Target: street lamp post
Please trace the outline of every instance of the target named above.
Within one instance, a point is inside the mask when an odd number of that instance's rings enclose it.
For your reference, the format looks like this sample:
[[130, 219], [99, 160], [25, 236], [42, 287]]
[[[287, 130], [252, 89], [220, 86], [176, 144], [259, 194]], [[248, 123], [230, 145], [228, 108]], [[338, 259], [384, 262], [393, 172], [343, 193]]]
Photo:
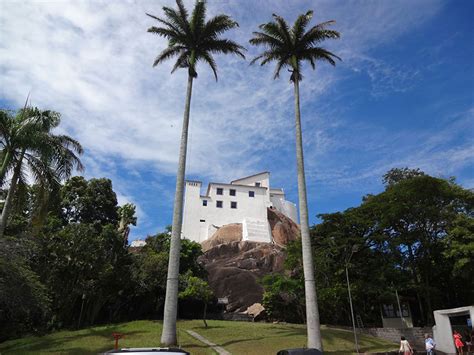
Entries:
[[351, 294], [349, 277], [348, 268], [349, 263], [352, 256], [358, 249], [357, 245], [353, 245], [350, 256], [346, 262], [345, 268], [348, 292], [350, 304], [351, 316], [352, 321], [355, 346], [357, 354], [359, 354], [359, 348], [356, 330], [354, 314], [353, 307]]

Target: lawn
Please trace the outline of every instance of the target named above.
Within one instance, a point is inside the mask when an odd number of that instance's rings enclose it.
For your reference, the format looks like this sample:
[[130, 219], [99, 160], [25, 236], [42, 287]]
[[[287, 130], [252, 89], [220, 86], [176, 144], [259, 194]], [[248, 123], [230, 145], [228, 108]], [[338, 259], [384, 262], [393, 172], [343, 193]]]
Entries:
[[[303, 325], [258, 323], [220, 321], [208, 321], [210, 327], [204, 328], [202, 321], [193, 320], [178, 322], [180, 346], [192, 354], [215, 354], [212, 349], [187, 334], [184, 330], [193, 330], [203, 336], [234, 354], [274, 354], [280, 349], [304, 346], [306, 332]], [[158, 345], [161, 328], [161, 322], [147, 321], [135, 321], [127, 323], [93, 327], [75, 331], [62, 331], [39, 337], [29, 337], [8, 341], [0, 344], [0, 354], [96, 354], [113, 348], [112, 332], [118, 332], [126, 334], [126, 338], [120, 340], [120, 347], [152, 347]], [[325, 354], [350, 354], [353, 349], [353, 336], [351, 332], [343, 330], [323, 327], [322, 331], [325, 350]], [[372, 352], [394, 350], [398, 345], [377, 338], [361, 336], [360, 342], [362, 352]]]

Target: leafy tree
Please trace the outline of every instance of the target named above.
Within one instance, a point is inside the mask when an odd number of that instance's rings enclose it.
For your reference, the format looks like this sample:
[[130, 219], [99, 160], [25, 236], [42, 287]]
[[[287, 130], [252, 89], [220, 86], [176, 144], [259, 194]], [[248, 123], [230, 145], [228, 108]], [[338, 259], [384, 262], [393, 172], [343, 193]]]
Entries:
[[282, 68], [287, 68], [291, 72], [290, 79], [294, 86], [296, 133], [296, 154], [298, 177], [298, 194], [301, 231], [306, 303], [308, 347], [322, 350], [319, 314], [313, 273], [314, 273], [309, 230], [307, 199], [304, 165], [300, 108], [299, 82], [303, 79], [302, 72], [302, 64], [307, 61], [315, 70], [315, 61], [324, 61], [335, 66], [335, 59], [341, 59], [326, 49], [318, 46], [323, 40], [340, 38], [339, 32], [327, 29], [334, 21], [325, 22], [314, 26], [305, 31], [312, 18], [313, 12], [309, 11], [298, 17], [291, 29], [283, 17], [273, 14], [274, 20], [265, 24], [260, 25], [261, 32], [253, 32], [254, 36], [249, 42], [254, 45], [262, 46], [266, 49], [251, 62], [254, 63], [260, 60], [262, 65], [275, 61], [276, 65], [274, 79], [278, 78]]
[[137, 221], [137, 217], [135, 216], [136, 206], [130, 203], [128, 203], [118, 208], [118, 214], [120, 218], [118, 231], [123, 234], [124, 241], [127, 243], [129, 234], [130, 233], [130, 229], [129, 225], [133, 225], [136, 226]]
[[78, 223], [68, 225], [58, 232], [47, 235], [42, 235], [40, 241], [42, 248], [41, 258], [38, 262], [38, 271], [44, 281], [52, 292], [54, 312], [57, 316], [58, 325], [71, 325], [77, 323], [82, 298], [85, 294], [85, 322], [92, 324], [103, 307], [120, 293], [123, 288], [122, 278], [127, 276], [123, 271], [122, 266], [128, 263], [126, 249], [124, 249], [122, 237], [113, 225], [105, 225], [100, 232], [92, 224]]
[[167, 282], [167, 293], [165, 305], [163, 328], [161, 342], [166, 345], [177, 345], [176, 324], [178, 293], [178, 281], [179, 257], [182, 217], [187, 144], [190, 108], [193, 79], [197, 78], [196, 64], [201, 61], [209, 65], [217, 81], [217, 67], [212, 54], [235, 54], [245, 58], [242, 52], [244, 48], [233, 41], [218, 37], [223, 33], [238, 26], [237, 22], [233, 21], [229, 16], [221, 14], [206, 21], [206, 2], [202, 0], [197, 0], [190, 17], [181, 0], [176, 0], [177, 9], [163, 7], [165, 17], [161, 18], [148, 14], [148, 16], [158, 21], [162, 27], [149, 27], [148, 32], [154, 33], [168, 40], [168, 47], [162, 51], [154, 61], [153, 67], [168, 59], [178, 57], [171, 73], [180, 68], [188, 69], [188, 80], [179, 157], [173, 218], [169, 268]]
[[67, 181], [61, 190], [62, 202], [62, 214], [66, 223], [84, 223], [93, 224], [99, 226], [109, 224], [118, 225], [119, 219], [116, 193], [113, 190], [111, 180], [104, 178], [87, 180], [81, 176], [75, 176]]
[[204, 304], [203, 313], [203, 321], [207, 329], [208, 325], [206, 319], [207, 307], [209, 302], [213, 296], [213, 292], [208, 283], [199, 277], [193, 276], [191, 271], [189, 271], [181, 278], [183, 279], [182, 283], [184, 284], [184, 290], [179, 293], [179, 298], [184, 299], [192, 299], [200, 301]]
[[401, 181], [415, 177], [420, 176], [424, 176], [425, 174], [424, 172], [417, 168], [418, 169], [411, 169], [407, 167], [403, 167], [405, 168], [394, 168], [388, 171], [383, 177], [383, 181], [386, 186], [391, 186]]
[[32, 269], [30, 263], [30, 255], [35, 247], [33, 242], [27, 238], [12, 238], [8, 237], [0, 240], [0, 341], [19, 336], [23, 333], [44, 329], [50, 314], [50, 300], [47, 288], [41, 282], [38, 276]]
[[272, 275], [267, 275], [261, 280], [265, 290], [262, 301], [266, 312], [271, 319], [297, 323], [305, 321], [304, 283], [301, 277], [296, 278], [278, 274], [270, 274]]
[[[164, 303], [165, 289], [167, 274], [171, 236], [169, 231], [146, 238], [146, 244], [134, 258], [133, 277], [137, 285], [135, 296], [140, 302], [132, 302], [135, 304], [140, 304], [140, 308], [134, 311], [137, 313], [148, 316], [153, 315], [160, 316], [161, 312]], [[191, 275], [202, 278], [206, 276], [205, 269], [198, 263], [197, 259], [202, 253], [200, 244], [186, 239], [184, 239], [181, 245], [180, 256], [181, 262], [179, 271], [181, 275]], [[186, 287], [181, 283], [181, 288]]]
[[[432, 310], [457, 307], [470, 303], [474, 297], [472, 280], [474, 200], [474, 193], [459, 186], [452, 180], [444, 180], [425, 175], [414, 175], [387, 186], [384, 192], [366, 197], [360, 206], [341, 212], [320, 215], [322, 222], [311, 229], [315, 270], [315, 276], [318, 287], [322, 321], [326, 323], [350, 325], [351, 319], [345, 275], [345, 266], [349, 269], [355, 313], [361, 315], [366, 325], [380, 326], [379, 305], [396, 302], [395, 291], [410, 299], [412, 314], [419, 325], [432, 325]], [[301, 259], [300, 240], [288, 245], [286, 262], [287, 276], [302, 283], [303, 266]], [[265, 288], [266, 308], [281, 310], [277, 318], [288, 319], [293, 316], [281, 304], [269, 282]], [[357, 246], [357, 251], [352, 254], [353, 246]]]
[[474, 218], [463, 214], [459, 214], [449, 228], [447, 237], [445, 241], [446, 243], [446, 249], [444, 253], [445, 256], [454, 261], [454, 268], [453, 270], [456, 275], [465, 276], [469, 285], [469, 283], [473, 286], [469, 288], [473, 289], [474, 288], [472, 276], [474, 273]]
[[0, 172], [0, 178], [2, 182], [9, 169], [13, 169], [11, 182], [2, 211], [0, 222], [0, 237], [3, 236], [10, 212], [13, 199], [17, 189], [17, 185], [25, 185], [25, 163], [34, 178], [42, 185], [58, 185], [60, 180], [68, 178], [74, 168], [82, 171], [83, 167], [77, 155], [82, 153], [82, 147], [77, 141], [66, 135], [55, 135], [51, 131], [60, 124], [60, 114], [52, 111], [44, 111], [26, 106], [16, 116], [3, 112], [0, 116], [0, 141], [3, 148], [1, 156], [3, 160]]

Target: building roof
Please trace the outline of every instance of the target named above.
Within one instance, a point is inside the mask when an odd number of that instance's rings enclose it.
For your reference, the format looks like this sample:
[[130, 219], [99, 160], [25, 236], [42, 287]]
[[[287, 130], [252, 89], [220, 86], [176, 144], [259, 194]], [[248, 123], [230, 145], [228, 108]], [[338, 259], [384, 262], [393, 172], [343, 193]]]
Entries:
[[284, 192], [282, 188], [271, 188], [270, 191], [270, 193], [283, 194], [284, 194]]
[[260, 175], [266, 174], [270, 175], [270, 172], [268, 171], [265, 171], [255, 174], [244, 177], [231, 181], [231, 184], [234, 184], [236, 182], [253, 177]]

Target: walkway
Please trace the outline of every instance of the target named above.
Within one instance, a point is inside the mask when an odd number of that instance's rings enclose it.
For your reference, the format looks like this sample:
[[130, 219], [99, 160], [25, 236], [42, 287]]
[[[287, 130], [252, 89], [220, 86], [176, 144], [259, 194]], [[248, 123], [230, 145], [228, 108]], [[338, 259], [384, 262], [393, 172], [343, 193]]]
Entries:
[[198, 340], [212, 347], [212, 349], [216, 351], [219, 355], [231, 355], [231, 353], [227, 351], [223, 348], [213, 343], [207, 339], [195, 332], [191, 330], [186, 330], [186, 332]]

